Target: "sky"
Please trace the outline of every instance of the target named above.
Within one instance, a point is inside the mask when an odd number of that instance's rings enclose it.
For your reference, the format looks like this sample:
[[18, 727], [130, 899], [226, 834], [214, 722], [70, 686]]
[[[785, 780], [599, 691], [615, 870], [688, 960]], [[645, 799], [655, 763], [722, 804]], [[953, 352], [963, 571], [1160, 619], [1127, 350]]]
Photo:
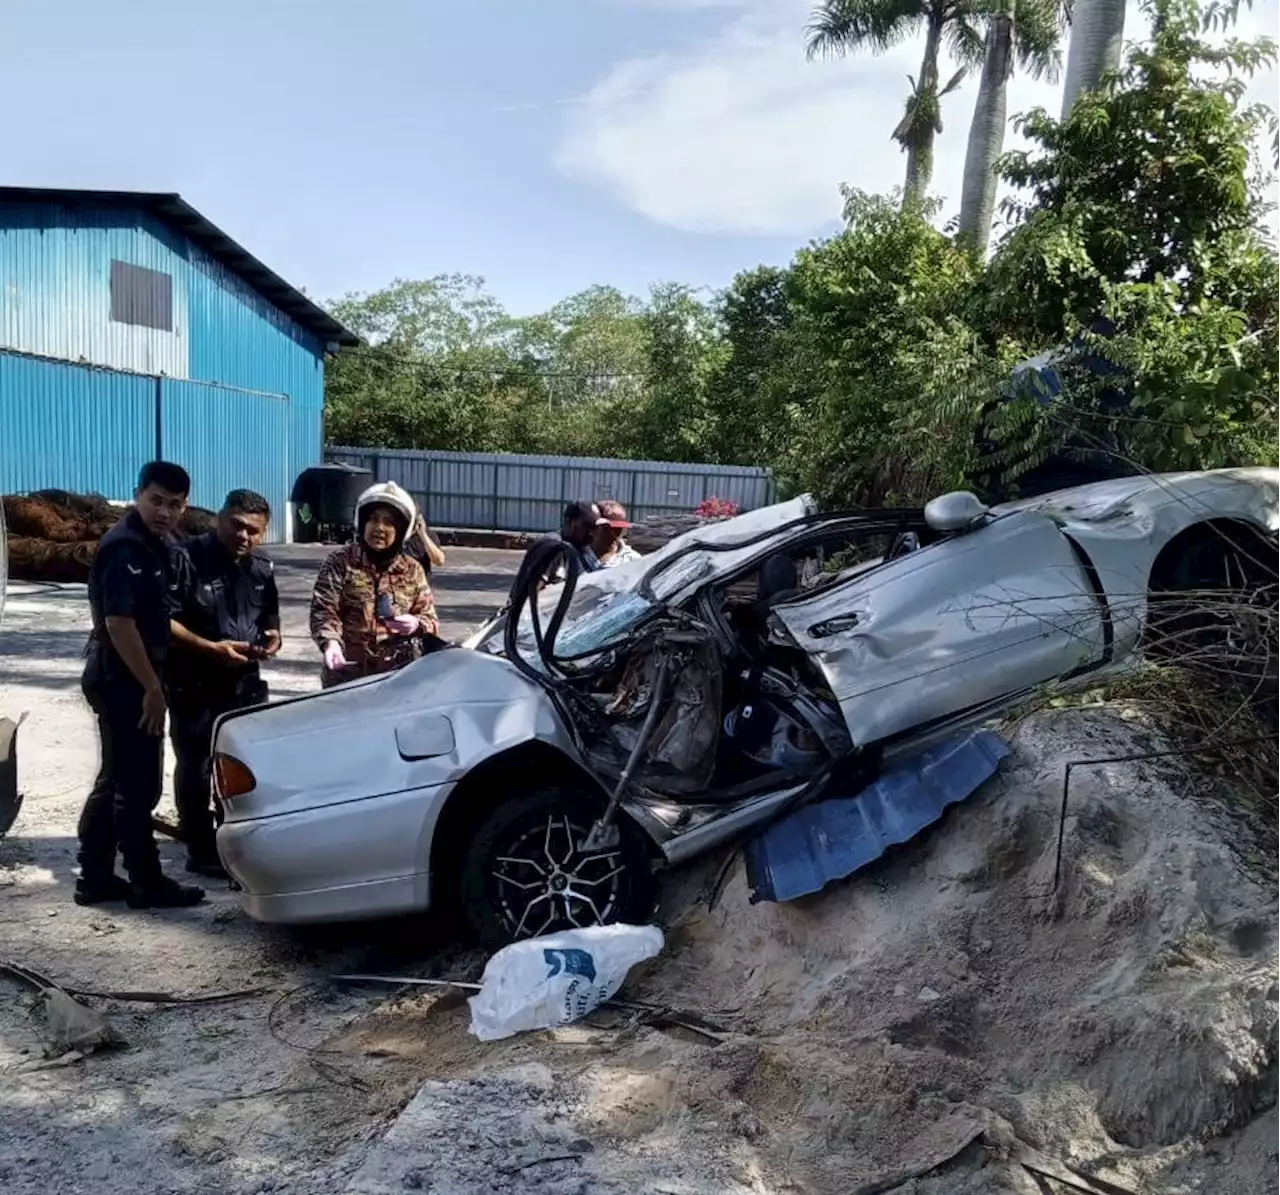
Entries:
[[[657, 280], [719, 289], [743, 268], [785, 263], [804, 242], [838, 228], [841, 182], [875, 192], [901, 185], [905, 158], [889, 138], [920, 60], [918, 39], [880, 55], [810, 63], [803, 52], [806, 0], [220, 0], [0, 0], [0, 78], [7, 116], [0, 123], [0, 183], [17, 185], [175, 191], [287, 280], [321, 300], [448, 271], [479, 275], [511, 312], [529, 315], [595, 283], [642, 295]], [[976, 76], [945, 101], [933, 184], [954, 216], [976, 86]], [[1018, 76], [1010, 86], [1010, 115], [1041, 105], [1057, 115], [1061, 86]], [[1237, 33], [1276, 33], [1279, 0], [1256, 0]], [[1253, 97], [1276, 104], [1277, 78], [1273, 72], [1254, 81]], [[1134, 8], [1125, 35], [1143, 29]]]

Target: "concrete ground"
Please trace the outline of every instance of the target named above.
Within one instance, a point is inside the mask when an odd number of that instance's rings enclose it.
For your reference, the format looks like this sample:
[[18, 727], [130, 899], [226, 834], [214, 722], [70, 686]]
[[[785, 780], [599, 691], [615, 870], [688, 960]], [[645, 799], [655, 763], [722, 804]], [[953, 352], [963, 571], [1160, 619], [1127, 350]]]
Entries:
[[[12, 584], [0, 628], [0, 715], [28, 715], [18, 740], [19, 782], [26, 800], [15, 827], [0, 844], [0, 956], [70, 986], [99, 991], [148, 991], [190, 996], [264, 987], [265, 995], [206, 1005], [99, 1002], [131, 1047], [50, 1068], [42, 1058], [46, 1035], [43, 1018], [20, 986], [0, 974], [0, 1189], [12, 1194], [52, 1190], [137, 1193], [341, 1190], [346, 1153], [417, 1090], [417, 1073], [382, 1055], [333, 1062], [304, 1048], [325, 1040], [377, 1005], [378, 993], [347, 994], [320, 981], [339, 968], [379, 966], [427, 952], [436, 932], [427, 922], [304, 935], [257, 926], [242, 915], [233, 892], [212, 883], [206, 905], [184, 912], [131, 912], [118, 905], [83, 910], [72, 903], [76, 819], [97, 767], [97, 739], [78, 685], [90, 619], [83, 586]], [[265, 673], [275, 695], [301, 694], [318, 687], [319, 654], [306, 633], [310, 588], [325, 548], [297, 546], [273, 550], [282, 600], [284, 650]], [[456, 548], [433, 580], [445, 638], [459, 639], [502, 604], [521, 554]], [[167, 869], [181, 875], [181, 847], [162, 840]], [[168, 791], [160, 812], [173, 813]]]

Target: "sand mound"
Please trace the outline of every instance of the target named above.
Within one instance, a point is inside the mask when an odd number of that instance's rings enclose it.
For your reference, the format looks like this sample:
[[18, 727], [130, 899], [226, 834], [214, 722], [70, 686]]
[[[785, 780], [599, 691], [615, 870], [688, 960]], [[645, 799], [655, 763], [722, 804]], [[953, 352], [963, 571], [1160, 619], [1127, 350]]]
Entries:
[[1061, 774], [1066, 760], [1149, 748], [1140, 732], [1115, 719], [1074, 715], [1026, 724], [1000, 778], [920, 842], [847, 885], [792, 906], [749, 905], [742, 876], [734, 878], [716, 913], [694, 910], [681, 923], [667, 977], [652, 975], [653, 987], [668, 987], [681, 977], [679, 1000], [716, 1008], [732, 1001], [750, 1011], [758, 1041], [718, 1052], [716, 1068], [688, 1085], [692, 1103], [748, 1109], [767, 1133], [787, 1135], [831, 1191], [845, 1189], [867, 1163], [890, 1169], [902, 1159], [902, 1145], [950, 1106], [986, 1107], [1008, 1121], [1023, 1140], [1067, 1159], [1120, 1159], [1125, 1149], [1185, 1151], [1190, 1145], [1242, 1127], [1275, 1102], [1277, 1030], [1275, 881], [1248, 848], [1249, 831], [1189, 792], [1189, 781], [1151, 765], [1113, 765], [1077, 770], [1073, 780], [1061, 885], [1052, 893]]
[[488, 1048], [458, 1037], [466, 1020], [458, 1010], [423, 1021], [435, 1079], [469, 1077], [539, 1060], [557, 1072], [555, 1122], [569, 1121], [597, 1146], [586, 1164], [603, 1190], [685, 1189], [701, 1191], [926, 1192], [1043, 1191], [1023, 1162], [1028, 1151], [1130, 1190], [1274, 1192], [1277, 1020], [1275, 875], [1248, 827], [1191, 790], [1192, 782], [1171, 768], [1128, 763], [1075, 770], [1061, 884], [1051, 893], [1063, 766], [1067, 760], [1150, 749], [1150, 735], [1110, 715], [1071, 714], [1025, 722], [999, 778], [925, 836], [851, 881], [792, 905], [750, 905], [742, 873], [733, 876], [713, 913], [696, 904], [673, 916], [667, 953], [627, 987], [633, 997], [707, 1012], [732, 1030], [720, 1044], [680, 1030], [640, 1029], [573, 1041], [534, 1035]]

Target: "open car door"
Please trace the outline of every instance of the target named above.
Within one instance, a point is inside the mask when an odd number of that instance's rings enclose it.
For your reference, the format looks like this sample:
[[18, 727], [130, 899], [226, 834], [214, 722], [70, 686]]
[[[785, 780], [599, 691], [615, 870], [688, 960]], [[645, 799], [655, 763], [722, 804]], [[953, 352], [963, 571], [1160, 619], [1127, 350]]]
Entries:
[[862, 746], [978, 717], [1047, 682], [1103, 664], [1105, 657], [1105, 606], [1075, 548], [1048, 516], [1021, 510], [963, 534], [893, 559], [812, 596], [785, 601], [772, 610], [773, 630], [808, 653], [820, 667], [840, 705], [854, 744]]

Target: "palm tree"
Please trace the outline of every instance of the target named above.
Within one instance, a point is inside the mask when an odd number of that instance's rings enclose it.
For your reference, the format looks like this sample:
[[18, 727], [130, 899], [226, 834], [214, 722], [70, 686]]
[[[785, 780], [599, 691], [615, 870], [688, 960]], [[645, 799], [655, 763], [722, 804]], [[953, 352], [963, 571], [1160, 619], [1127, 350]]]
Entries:
[[[842, 56], [860, 49], [881, 54], [924, 28], [925, 42], [918, 78], [909, 77], [912, 89], [903, 118], [891, 134], [907, 154], [904, 202], [909, 202], [927, 192], [932, 175], [934, 138], [941, 131], [940, 100], [959, 85], [969, 66], [980, 60], [984, 44], [969, 0], [822, 0], [814, 10], [807, 28], [807, 54], [810, 59], [820, 56]], [[944, 86], [939, 87], [938, 60], [944, 43], [954, 59], [964, 64]]]
[[1066, 67], [1061, 118], [1066, 120], [1081, 92], [1097, 89], [1105, 75], [1118, 69], [1121, 62], [1126, 0], [1076, 0], [1071, 16], [1071, 35]]
[[1060, 41], [1066, 13], [1061, 3], [1050, 0], [996, 0], [987, 15], [983, 63], [979, 89], [969, 134], [964, 171], [958, 232], [960, 240], [984, 255], [988, 243], [998, 183], [994, 167], [1002, 152], [1007, 124], [1007, 85], [1016, 64], [1034, 77], [1056, 81], [1061, 71]]

